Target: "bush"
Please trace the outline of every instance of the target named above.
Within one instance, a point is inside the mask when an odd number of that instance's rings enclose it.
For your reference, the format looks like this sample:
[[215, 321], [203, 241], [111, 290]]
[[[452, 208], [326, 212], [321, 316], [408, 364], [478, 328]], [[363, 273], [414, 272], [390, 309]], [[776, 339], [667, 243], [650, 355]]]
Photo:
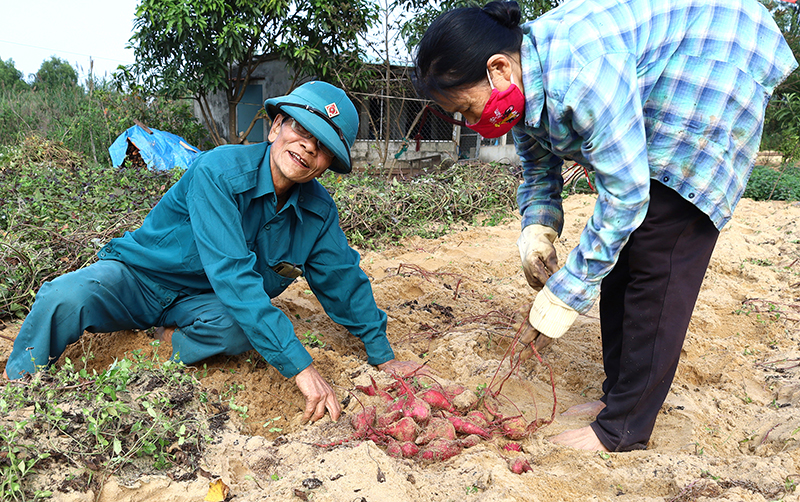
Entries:
[[17, 147], [5, 149], [0, 156], [0, 261], [3, 265], [0, 277], [0, 318], [10, 316], [25, 316], [36, 292], [44, 281], [84, 266], [93, 261], [98, 247], [114, 237], [139, 226], [144, 217], [178, 178], [181, 172], [160, 173], [134, 167], [115, 168], [87, 162], [83, 156], [53, 142], [30, 137]]
[[387, 181], [383, 175], [375, 176], [368, 173], [354, 174], [343, 177], [329, 171], [321, 180], [331, 193], [339, 210], [341, 226], [353, 246], [378, 248], [397, 241], [409, 235], [419, 235], [430, 239], [448, 233], [455, 223], [469, 223], [496, 224], [509, 216], [516, 206], [516, 191], [519, 181], [506, 167], [495, 164], [457, 164], [445, 170], [433, 172], [405, 181]]
[[119, 135], [134, 124], [135, 119], [152, 128], [167, 131], [182, 137], [188, 142], [202, 149], [209, 147], [203, 140], [204, 128], [192, 115], [191, 104], [187, 101], [172, 101], [161, 98], [147, 98], [133, 94], [121, 94], [110, 89], [110, 85], [100, 81], [90, 94], [78, 86], [57, 86], [44, 89], [21, 91], [0, 91], [0, 144], [16, 145], [29, 136], [35, 135], [59, 143], [97, 163], [107, 165], [111, 163], [108, 148]]
[[743, 197], [761, 201], [766, 200], [793, 201], [800, 200], [800, 169], [788, 166], [784, 166], [781, 171], [777, 171], [771, 168], [762, 166], [755, 166], [743, 195]]

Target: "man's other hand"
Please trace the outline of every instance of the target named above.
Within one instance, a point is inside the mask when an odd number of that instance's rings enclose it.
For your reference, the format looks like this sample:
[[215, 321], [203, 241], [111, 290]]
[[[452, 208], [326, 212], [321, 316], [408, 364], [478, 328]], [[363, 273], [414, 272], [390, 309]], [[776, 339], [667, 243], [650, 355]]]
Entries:
[[307, 422], [308, 420], [317, 421], [323, 417], [327, 408], [333, 422], [337, 422], [341, 413], [341, 408], [336, 395], [333, 389], [311, 364], [295, 376], [295, 383], [306, 398], [306, 406], [302, 421]]

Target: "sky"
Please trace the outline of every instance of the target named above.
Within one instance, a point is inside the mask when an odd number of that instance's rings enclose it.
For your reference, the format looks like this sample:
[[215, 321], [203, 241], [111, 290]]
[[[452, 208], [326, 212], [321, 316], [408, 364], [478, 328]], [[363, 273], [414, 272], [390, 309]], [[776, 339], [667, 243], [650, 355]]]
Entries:
[[56, 56], [68, 62], [78, 71], [81, 81], [88, 75], [91, 59], [93, 63], [93, 74], [99, 78], [109, 78], [118, 65], [134, 63], [133, 51], [125, 48], [132, 34], [135, 11], [140, 0], [0, 0], [0, 58], [4, 61], [12, 59], [17, 70], [21, 71], [25, 80], [30, 81], [29, 75], [35, 73], [44, 61]]

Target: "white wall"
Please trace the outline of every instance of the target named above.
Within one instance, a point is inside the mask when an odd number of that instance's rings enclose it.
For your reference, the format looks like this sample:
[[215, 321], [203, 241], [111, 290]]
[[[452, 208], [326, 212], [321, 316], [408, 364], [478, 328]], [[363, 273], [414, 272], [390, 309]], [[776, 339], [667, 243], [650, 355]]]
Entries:
[[488, 146], [482, 145], [479, 150], [478, 159], [484, 162], [495, 162], [518, 166], [520, 165], [520, 159], [516, 152], [514, 144], [507, 144], [505, 145]]
[[[456, 159], [456, 146], [454, 142], [450, 141], [436, 141], [426, 140], [420, 142], [420, 151], [416, 151], [416, 142], [412, 140], [409, 142], [407, 150], [396, 160], [401, 161], [407, 161], [441, 153], [443, 159], [447, 157]], [[351, 155], [354, 165], [359, 166], [363, 166], [367, 164], [377, 165], [380, 161], [380, 149], [384, 147], [384, 140], [362, 140], [358, 139], [355, 143], [351, 151]], [[402, 149], [401, 140], [394, 140], [389, 142], [389, 154], [386, 160], [391, 161], [396, 153]], [[375, 148], [377, 143], [381, 148]]]

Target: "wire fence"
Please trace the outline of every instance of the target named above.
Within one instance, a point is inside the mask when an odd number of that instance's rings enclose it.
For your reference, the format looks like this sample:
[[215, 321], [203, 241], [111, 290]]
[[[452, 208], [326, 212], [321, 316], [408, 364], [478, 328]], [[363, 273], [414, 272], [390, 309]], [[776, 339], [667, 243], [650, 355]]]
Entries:
[[[387, 96], [378, 94], [358, 94], [357, 99], [360, 105], [360, 127], [357, 139], [378, 141], [388, 139], [394, 141], [406, 141], [412, 145], [418, 142], [453, 142], [453, 146], [458, 145], [458, 159], [477, 159], [481, 147], [509, 144], [514, 144], [510, 133], [504, 138], [484, 138], [471, 129], [454, 124], [438, 116], [443, 115], [453, 118], [453, 114], [447, 113], [432, 101], [406, 97]], [[430, 110], [424, 111], [427, 106], [440, 113], [434, 113]]]
[[386, 139], [395, 140], [412, 139], [417, 136], [422, 140], [453, 140], [453, 125], [430, 113], [422, 120], [423, 111], [426, 105], [432, 105], [431, 101], [415, 98], [384, 96], [376, 94], [359, 94], [359, 100], [362, 106], [361, 115], [361, 125], [357, 139]]

